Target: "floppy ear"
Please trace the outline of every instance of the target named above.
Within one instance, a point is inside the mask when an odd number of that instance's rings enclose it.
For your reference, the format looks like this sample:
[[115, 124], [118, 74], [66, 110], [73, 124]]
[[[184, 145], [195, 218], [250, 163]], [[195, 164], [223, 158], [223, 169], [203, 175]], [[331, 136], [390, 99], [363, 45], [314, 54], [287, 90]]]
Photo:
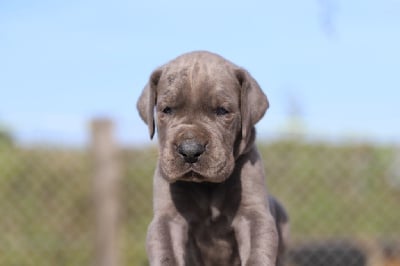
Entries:
[[155, 131], [154, 108], [156, 104], [156, 89], [162, 73], [162, 69], [156, 69], [151, 75], [149, 81], [144, 88], [138, 100], [137, 104], [137, 108], [142, 119], [148, 126], [149, 130], [150, 138], [152, 139], [154, 135]]
[[246, 70], [242, 69], [238, 69], [234, 71], [241, 87], [240, 94], [241, 121], [242, 135], [242, 140], [247, 141], [251, 134], [251, 131], [254, 125], [262, 118], [269, 106], [269, 103], [266, 95], [265, 95], [256, 81]]

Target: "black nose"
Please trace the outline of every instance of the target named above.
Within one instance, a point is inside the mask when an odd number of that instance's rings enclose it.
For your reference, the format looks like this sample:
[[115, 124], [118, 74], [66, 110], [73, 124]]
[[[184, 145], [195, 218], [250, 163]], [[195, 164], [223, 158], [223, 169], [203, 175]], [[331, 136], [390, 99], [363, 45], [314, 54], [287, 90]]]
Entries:
[[194, 140], [185, 140], [178, 146], [178, 150], [179, 154], [181, 154], [186, 162], [190, 163], [194, 163], [198, 161], [199, 156], [203, 153], [204, 153], [205, 149], [204, 145], [203, 145], [199, 143]]

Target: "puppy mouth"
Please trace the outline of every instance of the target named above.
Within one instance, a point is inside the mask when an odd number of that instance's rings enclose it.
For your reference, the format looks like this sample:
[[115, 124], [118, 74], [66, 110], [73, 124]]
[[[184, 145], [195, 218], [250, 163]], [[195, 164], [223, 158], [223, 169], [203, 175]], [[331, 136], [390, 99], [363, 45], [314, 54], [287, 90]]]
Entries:
[[205, 182], [218, 183], [222, 182], [227, 178], [213, 178], [192, 170], [190, 170], [177, 179], [178, 180], [188, 182], [200, 183]]
[[192, 170], [191, 170], [182, 175], [182, 176], [179, 180], [191, 182], [202, 182], [206, 181], [206, 178], [202, 175], [199, 173]]
[[184, 162], [182, 158], [178, 158], [174, 157], [175, 161], [171, 163], [171, 160], [161, 160], [160, 166], [162, 174], [168, 182], [173, 183], [177, 181], [189, 182], [198, 183], [208, 182], [215, 183], [220, 183], [226, 180], [230, 175], [233, 169], [229, 168], [228, 160], [220, 161], [215, 162], [215, 161], [210, 162], [206, 157], [202, 158], [198, 161], [193, 163]]

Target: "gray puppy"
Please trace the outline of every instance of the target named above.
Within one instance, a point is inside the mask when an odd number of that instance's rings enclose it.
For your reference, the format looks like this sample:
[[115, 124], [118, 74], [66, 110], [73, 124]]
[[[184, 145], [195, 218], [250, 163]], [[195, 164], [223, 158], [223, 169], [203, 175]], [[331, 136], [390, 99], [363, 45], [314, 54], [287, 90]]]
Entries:
[[152, 138], [157, 127], [159, 146], [159, 158], [154, 177], [154, 216], [148, 230], [147, 241], [147, 251], [151, 265], [186, 265], [190, 266], [205, 265], [226, 266], [239, 265], [271, 266], [279, 264], [279, 256], [283, 249], [283, 228], [287, 221], [287, 217], [283, 209], [273, 198], [268, 198], [265, 186], [264, 167], [254, 142], [255, 138], [255, 125], [263, 116], [269, 105], [267, 98], [257, 83], [248, 72], [216, 54], [200, 51], [182, 55], [157, 69], [153, 72], [138, 101], [137, 106], [141, 117], [148, 126]]

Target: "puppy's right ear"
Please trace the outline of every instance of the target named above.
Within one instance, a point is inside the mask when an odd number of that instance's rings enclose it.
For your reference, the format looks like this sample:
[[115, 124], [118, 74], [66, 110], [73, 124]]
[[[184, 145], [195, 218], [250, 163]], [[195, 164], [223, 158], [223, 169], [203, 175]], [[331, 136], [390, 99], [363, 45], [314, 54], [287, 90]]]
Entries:
[[242, 69], [237, 69], [236, 73], [239, 83], [241, 87], [240, 94], [241, 92], [241, 108], [242, 130], [242, 137], [247, 138], [248, 134], [250, 134], [251, 129], [263, 116], [269, 107], [268, 99], [256, 81], [246, 70]]
[[160, 68], [152, 73], [150, 77], [149, 81], [144, 88], [138, 100], [137, 104], [137, 108], [142, 119], [148, 126], [150, 137], [152, 139], [154, 135], [155, 131], [154, 108], [156, 104], [156, 89], [162, 73], [162, 69]]

